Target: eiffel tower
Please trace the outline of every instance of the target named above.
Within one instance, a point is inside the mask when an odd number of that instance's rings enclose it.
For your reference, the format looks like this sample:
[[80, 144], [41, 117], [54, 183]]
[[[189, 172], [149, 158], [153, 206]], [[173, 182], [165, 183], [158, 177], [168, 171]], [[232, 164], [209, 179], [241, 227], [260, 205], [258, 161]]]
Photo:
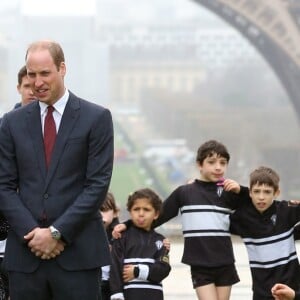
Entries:
[[218, 15], [243, 34], [262, 55], [272, 68], [280, 80], [294, 106], [299, 120], [300, 120], [300, 0], [192, 0], [205, 7]]

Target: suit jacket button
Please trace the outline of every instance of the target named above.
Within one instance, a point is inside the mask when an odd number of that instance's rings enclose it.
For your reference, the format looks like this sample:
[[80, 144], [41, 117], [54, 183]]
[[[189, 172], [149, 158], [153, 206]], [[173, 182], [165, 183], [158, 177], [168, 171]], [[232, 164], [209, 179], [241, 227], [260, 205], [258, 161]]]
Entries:
[[44, 199], [48, 199], [49, 195], [47, 193], [45, 194], [44, 195]]

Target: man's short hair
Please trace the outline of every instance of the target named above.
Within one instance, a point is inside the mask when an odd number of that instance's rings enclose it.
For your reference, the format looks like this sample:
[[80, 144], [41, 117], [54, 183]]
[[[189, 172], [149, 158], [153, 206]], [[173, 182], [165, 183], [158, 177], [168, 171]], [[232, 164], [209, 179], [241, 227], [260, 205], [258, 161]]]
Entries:
[[57, 42], [50, 40], [40, 40], [42, 41], [37, 41], [32, 43], [29, 45], [26, 53], [25, 60], [27, 60], [28, 53], [32, 51], [39, 50], [48, 50], [57, 68], [57, 70], [59, 70], [62, 62], [65, 62], [65, 59], [63, 50], [61, 46]]

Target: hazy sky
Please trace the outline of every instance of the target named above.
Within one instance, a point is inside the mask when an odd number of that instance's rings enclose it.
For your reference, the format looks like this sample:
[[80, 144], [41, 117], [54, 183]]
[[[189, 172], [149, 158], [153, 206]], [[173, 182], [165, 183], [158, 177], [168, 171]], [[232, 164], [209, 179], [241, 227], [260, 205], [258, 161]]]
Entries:
[[106, 0], [51, 0], [47, 1], [43, 0], [0, 0], [0, 12], [7, 13], [13, 10], [20, 11], [22, 15], [32, 16], [41, 15], [39, 16], [67, 15], [79, 16], [88, 15], [95, 15], [96, 12], [102, 17], [104, 21], [111, 20], [126, 20], [147, 22], [158, 18], [159, 16], [160, 20], [177, 19], [183, 20], [193, 18], [204, 19], [209, 22], [218, 22], [219, 18], [192, 0]]
[[21, 0], [21, 10], [24, 15], [45, 15], [49, 16], [54, 15], [80, 15], [82, 16], [87, 15], [91, 15], [95, 14], [96, 10], [96, 0], [53, 0], [49, 1], [33, 0]]

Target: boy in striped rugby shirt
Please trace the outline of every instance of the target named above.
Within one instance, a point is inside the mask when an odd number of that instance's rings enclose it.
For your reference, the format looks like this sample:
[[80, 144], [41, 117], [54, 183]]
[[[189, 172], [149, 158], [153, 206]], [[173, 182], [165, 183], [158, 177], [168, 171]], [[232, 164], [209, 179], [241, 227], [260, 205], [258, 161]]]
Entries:
[[[182, 228], [184, 239], [184, 250], [182, 262], [190, 266], [193, 286], [199, 299], [222, 300], [230, 300], [231, 286], [238, 282], [239, 278], [235, 266], [235, 262], [229, 227], [229, 217], [240, 204], [240, 195], [236, 194], [241, 190], [247, 190], [234, 181], [229, 179], [223, 180], [226, 172], [230, 157], [228, 150], [223, 144], [215, 140], [209, 140], [201, 145], [198, 149], [196, 159], [197, 164], [199, 169], [200, 177], [193, 182], [177, 187], [163, 203], [163, 211], [156, 221], [154, 226], [158, 226], [181, 214]], [[124, 230], [124, 224], [116, 226], [113, 235], [116, 239], [120, 231]], [[131, 225], [127, 221], [125, 225]]]
[[111, 300], [163, 300], [163, 290], [161, 282], [169, 274], [170, 270], [168, 251], [163, 244], [164, 237], [153, 229], [152, 225], [154, 220], [157, 219], [161, 211], [162, 202], [158, 195], [150, 189], [147, 188], [136, 191], [128, 197], [127, 208], [130, 214], [132, 222], [132, 226], [126, 231], [120, 239], [113, 241], [112, 246], [112, 262], [110, 272], [110, 278]]
[[274, 299], [272, 295], [271, 289], [275, 283], [279, 282], [287, 285], [295, 290], [299, 290], [300, 276], [300, 269], [297, 256], [293, 232], [295, 224], [300, 221], [300, 205], [291, 201], [277, 201], [280, 192], [279, 187], [279, 176], [273, 169], [262, 166], [253, 171], [250, 175], [250, 189], [248, 195], [244, 193], [245, 198], [241, 200], [242, 206], [235, 211], [231, 218], [231, 232], [241, 236], [247, 249], [252, 278], [253, 300], [263, 300]]

